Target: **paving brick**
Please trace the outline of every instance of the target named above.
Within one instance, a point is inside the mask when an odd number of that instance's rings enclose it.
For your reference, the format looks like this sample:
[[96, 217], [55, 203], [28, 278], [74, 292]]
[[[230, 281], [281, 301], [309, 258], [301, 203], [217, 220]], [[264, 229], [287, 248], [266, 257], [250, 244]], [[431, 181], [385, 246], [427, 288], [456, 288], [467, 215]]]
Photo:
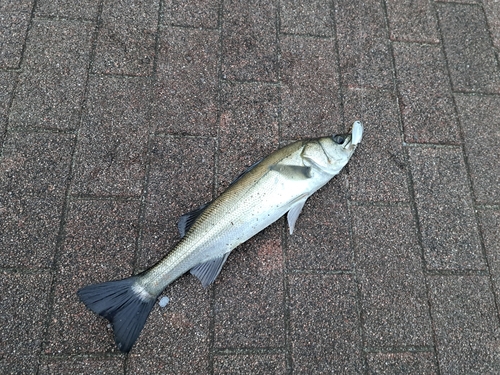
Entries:
[[436, 276], [430, 278], [431, 311], [436, 339], [439, 365], [441, 374], [494, 374], [500, 367], [500, 353], [498, 349], [500, 342], [500, 330], [497, 313], [494, 308], [495, 304], [490, 288], [489, 277], [469, 276]]
[[271, 82], [276, 82], [278, 66], [276, 30], [276, 17], [277, 7], [274, 1], [263, 3], [256, 0], [225, 0], [223, 7], [222, 50], [223, 55], [222, 64], [222, 77], [231, 80], [253, 80]]
[[218, 24], [218, 17], [221, 0], [205, 0], [201, 1], [197, 0], [188, 0], [184, 1], [172, 0], [166, 0], [164, 7], [164, 22], [167, 24], [196, 27], [211, 28], [217, 28]]
[[356, 299], [356, 285], [352, 275], [317, 275], [293, 274], [289, 276], [290, 298], [290, 335], [292, 350], [293, 369], [294, 373], [360, 373], [362, 368], [361, 360], [359, 328]]
[[353, 200], [360, 201], [408, 201], [408, 194], [406, 178], [406, 167], [398, 120], [398, 111], [396, 99], [392, 93], [383, 91], [369, 90], [358, 90], [354, 89], [346, 91], [344, 105], [346, 122], [350, 126], [356, 120], [361, 120], [364, 125], [363, 140], [348, 164], [350, 193]]
[[400, 100], [399, 104], [402, 115], [406, 142], [413, 143], [460, 143], [460, 138], [457, 117], [455, 113], [453, 100], [451, 92], [451, 84], [447, 73], [446, 62], [439, 46], [421, 44], [393, 43], [393, 49], [395, 58], [397, 75], [397, 82]]
[[103, 8], [101, 17], [102, 23], [100, 27], [93, 68], [93, 72], [100, 73], [134, 75], [151, 75], [152, 71], [155, 52], [155, 38], [158, 22], [159, 0], [143, 0], [135, 2], [134, 6], [130, 6], [129, 2], [118, 0], [108, 0], [103, 2]]
[[101, 77], [93, 76], [89, 82], [89, 96], [79, 135], [72, 190], [72, 194], [77, 195], [108, 196], [141, 196], [146, 168], [146, 160], [149, 126], [148, 114], [150, 85], [148, 80], [140, 78], [118, 77]]
[[440, 41], [438, 33], [436, 16], [432, 0], [421, 0], [405, 2], [394, 0], [386, 0], [388, 18], [389, 22], [390, 36], [392, 40], [397, 40], [430, 43], [439, 43]]
[[34, 0], [4, 0], [0, 5], [0, 13], [13, 12], [31, 12], [33, 5]]
[[494, 46], [498, 49], [500, 49], [500, 3], [495, 0], [483, 0], [483, 5], [487, 21], [493, 42]]
[[86, 285], [131, 276], [133, 266], [139, 209], [139, 202], [115, 202], [107, 200], [83, 200], [70, 202], [66, 220], [65, 237], [58, 261], [56, 284], [54, 290], [53, 310], [44, 349], [45, 353], [54, 355], [65, 354], [118, 351], [115, 345], [111, 328], [107, 327], [108, 321], [98, 316], [86, 308], [76, 295], [77, 290]]
[[215, 136], [217, 124], [218, 80], [218, 59], [219, 35], [217, 31], [171, 27], [163, 30], [160, 37], [160, 45], [158, 62], [155, 104], [153, 108], [153, 117], [157, 131], [176, 134], [203, 135]]
[[214, 140], [206, 138], [178, 137], [157, 137], [152, 149], [150, 173], [145, 218], [143, 227], [142, 254], [138, 262], [141, 268], [146, 268], [165, 256], [168, 252], [180, 238], [177, 229], [177, 223], [180, 216], [212, 200], [214, 174], [215, 144]]
[[472, 200], [470, 194], [467, 174], [461, 150], [454, 147], [413, 147], [409, 149], [416, 201], [422, 235], [422, 240], [427, 268], [435, 270], [483, 270], [486, 266], [482, 253]]
[[286, 0], [280, 2], [280, 31], [285, 33], [300, 34], [323, 36], [333, 36], [333, 20], [331, 16], [331, 2], [326, 0], [305, 1], [303, 0]]
[[328, 39], [321, 39], [298, 36], [282, 36], [281, 41], [281, 82], [282, 122], [281, 129], [283, 138], [296, 139], [302, 137], [323, 136], [328, 135], [337, 130], [342, 121], [341, 107], [339, 91], [339, 76], [337, 68], [335, 46], [334, 40]]
[[370, 347], [413, 346], [423, 346], [432, 345], [431, 324], [428, 312], [427, 298], [421, 258], [421, 251], [417, 238], [417, 229], [410, 208], [406, 206], [363, 206], [353, 205], [351, 209], [353, 217], [353, 228], [356, 247], [358, 283], [360, 283], [365, 343]]
[[479, 215], [482, 235], [492, 281], [496, 295], [497, 302], [500, 298], [500, 234], [498, 230], [500, 227], [500, 210], [486, 209], [479, 211]]
[[92, 0], [39, 0], [36, 5], [35, 14], [36, 17], [50, 17], [73, 18], [90, 20], [94, 20], [96, 19], [99, 7], [99, 2]]
[[362, 4], [348, 0], [340, 0], [335, 2], [335, 17], [340, 59], [340, 68], [343, 84], [352, 87], [371, 87], [393, 89], [393, 68], [384, 9], [381, 0], [366, 2]]
[[0, 146], [2, 139], [4, 132], [5, 134], [7, 124], [8, 114], [9, 107], [11, 103], [14, 88], [17, 80], [18, 74], [14, 72], [0, 72]]
[[44, 359], [37, 374], [42, 375], [69, 374], [76, 375], [96, 374], [103, 375], [122, 375], [124, 372], [123, 358], [107, 358], [103, 359], [99, 358], [87, 357], [80, 358], [76, 357], [69, 357], [66, 359], [53, 359], [49, 357]]
[[0, 68], [18, 68], [22, 57], [23, 47], [25, 43], [26, 33], [29, 25], [30, 17], [30, 13], [11, 12], [4, 12], [0, 11], [0, 30], [2, 30], [0, 37]]
[[2, 294], [0, 301], [0, 324], [2, 328], [0, 370], [1, 374], [36, 374], [43, 335], [44, 326], [48, 310], [48, 303], [51, 281], [51, 275], [47, 273], [41, 273], [25, 274], [17, 272], [0, 271], [0, 287]]
[[226, 375], [249, 374], [259, 375], [276, 374], [282, 374], [286, 373], [286, 367], [284, 355], [280, 354], [251, 354], [247, 355], [222, 355], [214, 357], [214, 374], [219, 375]]
[[370, 353], [367, 355], [368, 359], [368, 374], [383, 374], [385, 375], [394, 374], [437, 375], [438, 371], [433, 353], [427, 352], [404, 352], [400, 353]]
[[87, 71], [90, 55], [92, 24], [73, 21], [65, 21], [35, 20], [29, 32], [20, 81], [17, 86], [12, 106], [9, 123], [11, 127], [34, 130], [46, 129], [69, 130], [78, 128], [87, 75]]
[[0, 160], [0, 230], [2, 234], [0, 238], [0, 246], [2, 253], [0, 264], [5, 267], [40, 267], [47, 268], [51, 266], [56, 243], [67, 181], [71, 159], [71, 152], [74, 145], [73, 136], [49, 134], [19, 134], [11, 133], [5, 142], [3, 156]]
[[463, 91], [500, 93], [500, 72], [493, 48], [483, 9], [478, 6], [455, 4], [437, 4], [438, 11], [445, 53], [447, 57], [450, 74], [454, 90]]
[[499, 162], [500, 158], [500, 139], [498, 131], [498, 120], [500, 117], [500, 98], [493, 96], [476, 96], [456, 95], [456, 99], [458, 111], [462, 126], [465, 148], [476, 201], [482, 203], [500, 203], [500, 177], [499, 170], [500, 166]]
[[208, 374], [209, 358], [210, 295], [210, 289], [204, 289], [198, 280], [189, 275], [181, 278], [168, 287], [164, 293], [170, 298], [170, 302], [165, 308], [161, 308], [156, 304], [147, 321], [144, 329], [127, 362], [127, 373], [140, 375], [164, 373], [175, 374]]
[[336, 177], [308, 200], [298, 220], [293, 234], [289, 235], [288, 225], [286, 226], [287, 244], [286, 260], [288, 269], [309, 270], [350, 270], [353, 266], [353, 262], [349, 229], [349, 220], [347, 207], [345, 187], [345, 174]]
[[248, 241], [232, 253], [222, 271], [216, 284], [215, 299], [215, 329], [214, 347], [219, 348], [280, 347], [284, 339], [284, 320], [283, 261], [280, 233], [281, 225], [272, 225], [254, 238]]
[[227, 83], [222, 86], [221, 113], [219, 132], [218, 179], [219, 194], [243, 171], [249, 166], [278, 149], [278, 92], [277, 87], [258, 83], [245, 84], [235, 83]]

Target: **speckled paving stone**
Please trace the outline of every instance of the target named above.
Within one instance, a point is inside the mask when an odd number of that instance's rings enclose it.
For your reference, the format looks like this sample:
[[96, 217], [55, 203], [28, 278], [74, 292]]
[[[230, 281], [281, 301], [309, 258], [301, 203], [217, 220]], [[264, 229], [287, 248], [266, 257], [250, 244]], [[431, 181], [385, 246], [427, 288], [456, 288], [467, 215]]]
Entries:
[[23, 71], [16, 89], [9, 120], [10, 127], [34, 130], [47, 129], [69, 130], [78, 128], [90, 54], [92, 24], [83, 22], [69, 21], [35, 20], [29, 32], [23, 65]]
[[283, 261], [280, 232], [281, 227], [279, 223], [271, 226], [258, 235], [241, 246], [230, 255], [216, 283], [215, 300], [215, 322], [214, 327], [215, 333], [214, 344], [215, 348], [281, 347], [284, 340], [284, 320]]
[[6, 129], [8, 115], [8, 111], [12, 98], [14, 88], [17, 78], [18, 74], [14, 72], [0, 72], [0, 146], [1, 144], [3, 135]]
[[2, 293], [0, 300], [0, 324], [2, 328], [1, 343], [0, 370], [1, 374], [35, 374], [37, 369], [45, 321], [48, 310], [48, 301], [51, 282], [51, 276], [47, 273], [35, 273], [25, 274], [16, 272], [0, 271], [0, 289]]
[[437, 276], [429, 278], [431, 302], [431, 311], [436, 338], [438, 358], [441, 374], [495, 374], [500, 367], [500, 329], [494, 300], [490, 288], [489, 278], [476, 276]]
[[438, 375], [438, 370], [434, 356], [434, 353], [428, 352], [402, 352], [400, 353], [371, 353], [367, 354], [368, 368], [368, 374], [393, 375], [409, 374], [420, 375]]
[[491, 276], [495, 289], [497, 300], [500, 298], [500, 231], [498, 230], [500, 227], [500, 209], [484, 209], [479, 211], [479, 215], [482, 235], [483, 240]]
[[54, 293], [53, 309], [44, 348], [45, 353], [54, 355], [61, 354], [90, 353], [113, 351], [119, 352], [115, 346], [111, 328], [107, 327], [108, 321], [98, 316], [86, 308], [76, 295], [77, 290], [87, 285], [131, 276], [133, 267], [139, 210], [139, 202], [116, 202], [104, 200], [83, 200], [71, 202], [68, 209], [64, 243], [58, 261], [56, 282]]
[[149, 125], [148, 113], [150, 85], [148, 79], [125, 77], [100, 77], [94, 76], [90, 79], [87, 109], [83, 117], [77, 148], [77, 154], [74, 169], [73, 185], [71, 191], [72, 195], [113, 196], [141, 196], [146, 167], [146, 160]]
[[359, 324], [356, 300], [357, 287], [352, 275], [321, 275], [293, 274], [289, 276], [290, 300], [290, 337], [292, 349], [293, 372], [298, 374], [323, 373], [360, 373], [362, 368], [360, 346]]
[[286, 372], [285, 356], [282, 354], [244, 354], [240, 355], [216, 355], [214, 358], [214, 375], [227, 375], [248, 374], [257, 375], [280, 374], [285, 374]]
[[335, 16], [340, 58], [340, 68], [343, 84], [352, 87], [371, 87], [393, 89], [393, 70], [392, 59], [390, 54], [388, 33], [383, 6], [380, 0], [359, 3], [348, 0], [337, 0], [335, 4]]
[[445, 53], [448, 61], [448, 66], [454, 90], [479, 92], [500, 93], [500, 72], [494, 52], [483, 9], [478, 6], [455, 4], [437, 4], [438, 11]]
[[166, 0], [164, 6], [164, 23], [168, 25], [170, 24], [174, 25], [209, 28], [216, 28], [218, 25], [218, 16], [221, 0], [187, 0], [183, 1], [175, 0]]
[[160, 133], [215, 136], [217, 124], [218, 76], [217, 68], [219, 41], [219, 32], [212, 30], [206, 30], [169, 27], [162, 31], [160, 38], [157, 81], [155, 88], [155, 100], [153, 110], [153, 120], [156, 126], [156, 131]]
[[389, 22], [390, 35], [391, 39], [396, 40], [430, 43], [439, 43], [439, 39], [437, 27], [437, 21], [432, 0], [421, 0], [406, 2], [394, 0], [388, 0], [386, 3]]
[[96, 20], [98, 10], [99, 2], [94, 0], [38, 0], [35, 11], [35, 17], [50, 17], [73, 18], [91, 20]]
[[500, 138], [499, 131], [500, 105], [500, 97], [492, 96], [478, 96], [456, 95], [457, 106], [464, 135], [464, 142], [476, 201], [482, 203], [500, 203]]
[[51, 266], [58, 232], [71, 158], [71, 151], [74, 146], [74, 137], [69, 135], [11, 133], [4, 145], [3, 156], [0, 160], [0, 228], [0, 246], [2, 253], [0, 264], [5, 267], [42, 267], [47, 268]]
[[286, 225], [287, 247], [286, 253], [287, 265], [288, 269], [307, 270], [348, 270], [353, 268], [353, 260], [349, 230], [349, 221], [347, 205], [345, 198], [346, 173], [344, 170], [324, 187], [309, 198], [295, 226], [294, 233], [290, 236], [288, 225]]
[[118, 0], [104, 1], [101, 18], [102, 26], [100, 27], [93, 68], [93, 72], [100, 73], [134, 75], [148, 75], [152, 74], [155, 51], [155, 38], [158, 22], [159, 0], [146, 0], [136, 1], [134, 6], [130, 6], [129, 2]]
[[4, 0], [0, 5], [0, 12], [31, 12], [34, 0]]
[[332, 9], [331, 2], [327, 0], [316, 0], [312, 1], [302, 0], [286, 0], [280, 2], [280, 31], [284, 33], [329, 36], [333, 36], [333, 20], [331, 16]]
[[215, 143], [213, 139], [188, 137], [157, 137], [152, 148], [151, 162], [145, 218], [142, 231], [142, 255], [138, 261], [140, 269], [144, 269], [163, 257], [169, 252], [180, 238], [177, 228], [177, 223], [180, 216], [212, 200], [214, 176]]
[[53, 359], [49, 357], [42, 360], [38, 374], [43, 375], [69, 374], [76, 375], [98, 374], [100, 375], [123, 375], [124, 371], [123, 357], [112, 358], [78, 357], [70, 357], [66, 359], [61, 358]]
[[349, 177], [349, 189], [352, 199], [358, 201], [405, 201], [409, 200], [406, 178], [406, 165], [402, 146], [402, 142], [398, 120], [398, 109], [396, 99], [392, 93], [373, 90], [360, 90], [352, 89], [345, 92], [345, 122], [350, 127], [355, 120], [361, 120], [364, 125], [363, 139], [355, 152], [348, 165]]
[[140, 375], [145, 374], [209, 374], [209, 342], [210, 336], [209, 332], [211, 311], [210, 306], [210, 289], [204, 289], [198, 280], [190, 275], [186, 275], [175, 282], [165, 290], [164, 294], [170, 298], [170, 302], [165, 308], [161, 308], [156, 304], [151, 313], [138, 341], [131, 351], [127, 366], [127, 373]]
[[281, 36], [281, 88], [280, 92], [282, 105], [282, 122], [281, 129], [283, 138], [292, 139], [307, 137], [329, 135], [338, 130], [342, 121], [339, 88], [339, 78], [337, 66], [337, 60], [334, 39], [321, 39], [299, 36]]
[[2, 30], [0, 42], [0, 68], [18, 68], [22, 57], [23, 47], [25, 43], [26, 34], [30, 19], [30, 13], [26, 12], [4, 12], [0, 11], [0, 30]]
[[222, 77], [231, 80], [252, 80], [272, 82], [277, 81], [278, 60], [277, 53], [276, 24], [276, 17], [277, 7], [274, 1], [262, 3], [256, 0], [225, 0], [223, 7], [222, 44], [223, 57], [222, 62]]
[[450, 81], [448, 75], [445, 60], [440, 47], [427, 44], [393, 43], [393, 48], [396, 65], [397, 84], [400, 98], [399, 104], [402, 115], [406, 143], [460, 143], [460, 138], [457, 117], [455, 113]]
[[457, 147], [410, 147], [409, 152], [415, 192], [415, 197], [422, 235], [422, 241], [427, 268], [437, 270], [483, 270], [486, 266], [482, 253], [472, 200], [469, 189], [468, 178], [461, 149]]
[[498, 49], [500, 49], [500, 2], [493, 0], [483, 0], [483, 6], [485, 11], [486, 17], [490, 32], [492, 37], [494, 46]]
[[227, 83], [222, 86], [222, 112], [220, 118], [219, 133], [218, 178], [218, 192], [220, 193], [242, 172], [249, 166], [278, 149], [278, 91], [276, 86], [257, 83]]
[[362, 313], [365, 342], [368, 347], [421, 346], [432, 345], [431, 325], [421, 258], [421, 250], [417, 240], [417, 229], [409, 205], [386, 207], [353, 205], [351, 209], [353, 217], [353, 228], [355, 241], [358, 281], [361, 289]]

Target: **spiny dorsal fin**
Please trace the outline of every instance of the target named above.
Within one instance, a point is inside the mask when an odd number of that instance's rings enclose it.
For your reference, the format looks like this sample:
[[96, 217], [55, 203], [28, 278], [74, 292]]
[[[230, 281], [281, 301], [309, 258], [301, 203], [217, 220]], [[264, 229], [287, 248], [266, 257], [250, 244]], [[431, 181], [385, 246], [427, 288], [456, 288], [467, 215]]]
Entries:
[[199, 279], [203, 287], [206, 287], [212, 283], [216, 278], [220, 272], [222, 268], [230, 253], [229, 252], [218, 258], [200, 264], [194, 267], [190, 271], [190, 273]]
[[187, 232], [191, 227], [195, 221], [202, 213], [205, 209], [210, 203], [210, 202], [200, 206], [200, 207], [185, 214], [180, 217], [178, 223], [178, 228], [181, 238], [184, 237]]

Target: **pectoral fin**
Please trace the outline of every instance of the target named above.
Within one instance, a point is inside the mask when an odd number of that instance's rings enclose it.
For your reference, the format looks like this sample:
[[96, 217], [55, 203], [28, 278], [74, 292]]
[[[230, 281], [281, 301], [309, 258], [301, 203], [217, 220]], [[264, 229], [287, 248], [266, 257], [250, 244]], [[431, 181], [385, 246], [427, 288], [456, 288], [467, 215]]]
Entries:
[[229, 252], [220, 257], [198, 265], [191, 269], [190, 273], [199, 279], [203, 287], [206, 287], [212, 283], [216, 278], [220, 272], [222, 268], [230, 253]]
[[210, 203], [210, 202], [203, 205], [198, 208], [183, 215], [179, 218], [178, 225], [179, 235], [180, 233], [181, 238], [185, 236], [185, 234], [191, 227], [195, 221], [202, 213], [205, 209]]
[[289, 227], [290, 234], [293, 234], [294, 229], [296, 221], [298, 218], [306, 201], [308, 197], [296, 202], [289, 210], [287, 215], [287, 219]]
[[275, 171], [285, 176], [286, 178], [294, 180], [301, 180], [311, 178], [312, 176], [310, 167], [294, 165], [277, 164], [269, 167], [270, 171]]

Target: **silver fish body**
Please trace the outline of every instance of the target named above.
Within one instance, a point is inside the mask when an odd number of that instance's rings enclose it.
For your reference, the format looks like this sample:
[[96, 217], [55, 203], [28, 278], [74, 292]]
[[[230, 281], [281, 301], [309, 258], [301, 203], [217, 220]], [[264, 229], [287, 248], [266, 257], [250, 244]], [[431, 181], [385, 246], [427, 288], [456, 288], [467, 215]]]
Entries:
[[122, 280], [87, 286], [78, 292], [81, 299], [90, 309], [111, 321], [115, 335], [115, 340], [121, 351], [128, 352], [137, 338], [158, 295], [177, 278], [189, 271], [206, 286], [214, 281], [231, 251], [287, 213], [289, 227], [292, 234], [297, 219], [307, 199], [339, 172], [348, 162], [361, 138], [363, 130], [361, 123], [355, 121], [352, 133], [295, 142], [274, 152], [250, 168], [228, 187], [218, 198], [196, 210], [181, 217], [179, 224], [182, 239], [168, 255], [155, 265], [141, 274]]

